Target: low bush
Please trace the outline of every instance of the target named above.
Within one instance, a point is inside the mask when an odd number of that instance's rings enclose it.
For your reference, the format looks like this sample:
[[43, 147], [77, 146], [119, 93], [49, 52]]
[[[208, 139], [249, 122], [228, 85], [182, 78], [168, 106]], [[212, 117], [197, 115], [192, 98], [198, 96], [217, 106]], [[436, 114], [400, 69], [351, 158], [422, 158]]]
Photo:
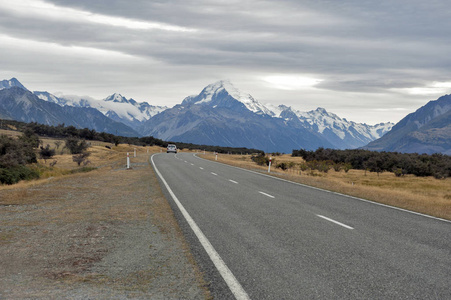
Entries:
[[[269, 158], [263, 153], [258, 154], [260, 155], [253, 156], [251, 157], [252, 161], [253, 161], [259, 165], [264, 166], [264, 165], [268, 166], [269, 164]], [[274, 161], [271, 163], [275, 163]]]
[[9, 185], [14, 184], [20, 181], [21, 180], [25, 180], [38, 179], [39, 177], [39, 172], [30, 168], [26, 166], [20, 165], [17, 166], [9, 168], [0, 168], [0, 183]]

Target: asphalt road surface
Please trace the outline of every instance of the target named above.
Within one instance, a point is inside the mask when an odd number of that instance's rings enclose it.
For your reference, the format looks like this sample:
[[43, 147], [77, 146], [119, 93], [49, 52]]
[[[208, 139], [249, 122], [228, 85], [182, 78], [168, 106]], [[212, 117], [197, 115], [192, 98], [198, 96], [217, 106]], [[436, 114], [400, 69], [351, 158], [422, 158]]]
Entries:
[[152, 160], [165, 190], [196, 254], [202, 260], [200, 264], [210, 281], [213, 294], [218, 299], [446, 299], [451, 299], [451, 222], [425, 216], [277, 179], [245, 170], [205, 160], [188, 153], [168, 154], [162, 153], [153, 156]]

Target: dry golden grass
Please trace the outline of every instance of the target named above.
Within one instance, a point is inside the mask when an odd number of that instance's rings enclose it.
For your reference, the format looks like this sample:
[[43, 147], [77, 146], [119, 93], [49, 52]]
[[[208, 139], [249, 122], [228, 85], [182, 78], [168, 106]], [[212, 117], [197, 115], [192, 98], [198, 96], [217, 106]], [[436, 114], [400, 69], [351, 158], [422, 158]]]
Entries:
[[0, 129], [0, 135], [6, 135], [12, 137], [18, 137], [23, 134], [21, 133], [23, 132], [17, 131], [13, 130], [15, 129], [9, 130]]
[[[5, 190], [11, 191], [0, 197], [0, 204], [12, 204], [21, 199], [27, 199], [26, 194], [29, 193], [29, 188], [40, 184], [47, 183], [49, 179], [56, 180], [62, 176], [78, 176], [73, 172], [79, 170], [84, 166], [79, 167], [77, 163], [72, 160], [72, 156], [67, 149], [63, 149], [64, 145], [64, 140], [44, 137], [39, 137], [45, 146], [49, 144], [51, 149], [55, 149], [57, 154], [48, 160], [38, 159], [38, 163], [31, 166], [39, 171], [41, 179], [29, 181], [22, 181], [13, 185], [0, 185], [0, 191]], [[85, 166], [89, 168], [99, 169], [116, 167], [120, 165], [126, 166], [126, 155], [129, 153], [131, 160], [136, 159], [141, 156], [147, 156], [153, 153], [164, 151], [161, 147], [154, 146], [150, 147], [146, 147], [123, 144], [116, 146], [112, 144], [98, 141], [90, 141], [88, 151], [92, 154], [88, 157], [89, 163]], [[1, 130], [0, 134], [4, 133], [10, 136], [18, 136], [22, 133], [9, 130]], [[61, 141], [61, 145], [57, 149], [56, 142]], [[136, 149], [137, 158], [134, 158], [134, 152]], [[56, 161], [52, 167], [50, 164]]]
[[[271, 170], [272, 175], [297, 182], [349, 195], [418, 212], [446, 219], [451, 220], [451, 177], [443, 180], [438, 180], [432, 177], [416, 177], [412, 175], [408, 175], [403, 177], [396, 177], [392, 172], [386, 172], [379, 174], [357, 170], [351, 170], [347, 173], [343, 171], [336, 172], [332, 169], [327, 173], [323, 173], [316, 171], [307, 171], [300, 173], [299, 164], [303, 162], [303, 158], [287, 155], [273, 157], [273, 162]], [[252, 161], [250, 155], [218, 155], [218, 161], [224, 163], [234, 165], [242, 168], [256, 170], [264, 172], [269, 168], [265, 166], [259, 166]], [[281, 162], [292, 163], [293, 167], [285, 171], [275, 168], [276, 164]], [[204, 157], [211, 160], [215, 160], [214, 154], [206, 154]]]

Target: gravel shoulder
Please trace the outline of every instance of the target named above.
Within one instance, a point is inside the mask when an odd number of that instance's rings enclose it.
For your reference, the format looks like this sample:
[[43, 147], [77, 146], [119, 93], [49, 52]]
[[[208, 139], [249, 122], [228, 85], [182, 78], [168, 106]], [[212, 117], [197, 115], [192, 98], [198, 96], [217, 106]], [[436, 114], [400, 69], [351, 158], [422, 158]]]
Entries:
[[88, 173], [64, 176], [47, 180], [40, 184], [0, 190], [0, 280], [0, 299], [211, 299], [210, 294], [169, 205], [163, 195], [153, 170], [148, 162], [149, 155], [142, 154], [132, 160], [132, 169], [127, 170], [119, 163], [110, 162], [108, 166]]

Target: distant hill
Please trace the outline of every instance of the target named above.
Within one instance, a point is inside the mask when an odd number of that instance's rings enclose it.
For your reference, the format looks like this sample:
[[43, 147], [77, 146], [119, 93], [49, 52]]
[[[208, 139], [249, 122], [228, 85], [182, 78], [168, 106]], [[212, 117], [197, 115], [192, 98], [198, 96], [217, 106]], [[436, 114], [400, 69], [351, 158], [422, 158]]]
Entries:
[[368, 144], [364, 149], [379, 151], [387, 151], [409, 153], [424, 153], [428, 154], [437, 153], [441, 153], [451, 155], [451, 95], [445, 95], [434, 101], [431, 101], [413, 113], [409, 114], [393, 127], [391, 131], [386, 134], [382, 137]]
[[125, 136], [140, 136], [137, 132], [122, 123], [116, 122], [105, 116], [100, 112], [93, 108], [72, 107], [68, 106], [62, 107], [54, 103], [42, 100], [26, 89], [16, 85], [0, 90], [0, 117], [4, 119], [15, 120], [25, 122], [35, 122], [43, 124], [55, 126], [59, 124], [72, 125], [78, 128], [86, 128], [93, 129], [99, 132], [105, 132]]

